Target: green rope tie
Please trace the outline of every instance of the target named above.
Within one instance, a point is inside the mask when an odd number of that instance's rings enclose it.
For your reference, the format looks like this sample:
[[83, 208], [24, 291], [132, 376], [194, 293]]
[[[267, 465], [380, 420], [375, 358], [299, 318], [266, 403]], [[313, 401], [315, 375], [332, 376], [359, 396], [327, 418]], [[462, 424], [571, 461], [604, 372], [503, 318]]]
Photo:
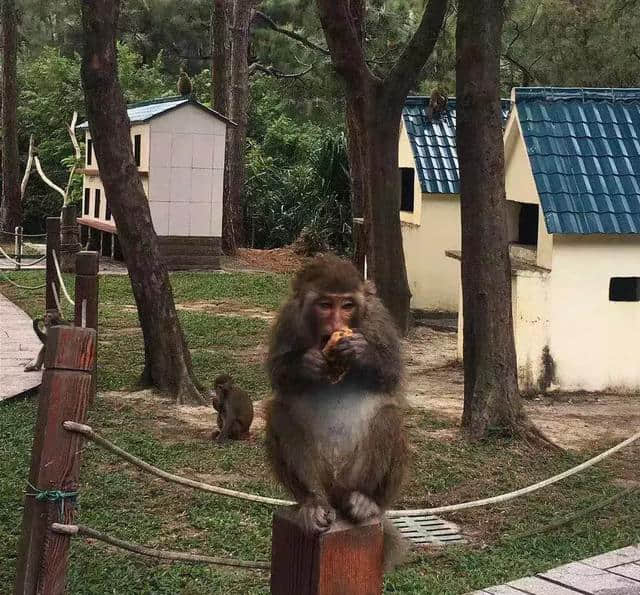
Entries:
[[69, 500], [74, 503], [78, 494], [76, 491], [70, 492], [59, 490], [41, 490], [32, 485], [29, 481], [27, 483], [34, 492], [32, 493], [26, 492], [26, 496], [35, 497], [36, 501], [59, 502], [60, 521], [64, 521], [64, 510], [65, 500]]

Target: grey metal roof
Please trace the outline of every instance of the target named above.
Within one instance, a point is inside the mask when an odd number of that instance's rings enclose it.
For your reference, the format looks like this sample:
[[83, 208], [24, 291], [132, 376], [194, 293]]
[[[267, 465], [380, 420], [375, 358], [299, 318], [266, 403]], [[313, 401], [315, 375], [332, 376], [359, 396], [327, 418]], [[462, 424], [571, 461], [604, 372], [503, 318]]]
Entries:
[[[193, 105], [228, 123], [233, 124], [230, 120], [214, 110], [207, 107], [190, 97], [178, 96], [174, 97], [169, 97], [146, 101], [138, 102], [127, 106], [127, 113], [131, 123], [145, 122], [150, 120], [155, 117], [188, 103]], [[80, 129], [84, 129], [88, 128], [88, 121], [85, 121], [76, 128]]]
[[[419, 96], [407, 97], [402, 114], [404, 124], [407, 131], [423, 193], [442, 193], [455, 194], [459, 193], [459, 170], [456, 143], [456, 98], [448, 100], [446, 113], [429, 121], [428, 112], [429, 97]], [[510, 100], [501, 100], [503, 125], [510, 111]]]
[[571, 234], [640, 234], [640, 89], [524, 88], [516, 88], [515, 93], [516, 108], [530, 161], [548, 232]]

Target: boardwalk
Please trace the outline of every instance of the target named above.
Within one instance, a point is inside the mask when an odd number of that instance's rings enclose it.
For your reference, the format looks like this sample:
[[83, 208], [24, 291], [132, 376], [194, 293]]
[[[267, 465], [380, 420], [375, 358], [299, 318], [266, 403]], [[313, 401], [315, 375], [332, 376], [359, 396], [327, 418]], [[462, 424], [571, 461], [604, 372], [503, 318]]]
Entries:
[[33, 331], [31, 319], [19, 308], [0, 293], [0, 401], [16, 396], [36, 387], [41, 383], [41, 372], [24, 372], [24, 366], [35, 357], [42, 345]]
[[505, 585], [485, 588], [469, 595], [590, 595], [640, 595], [640, 546], [631, 546], [580, 561], [567, 564], [537, 575], [513, 581]]

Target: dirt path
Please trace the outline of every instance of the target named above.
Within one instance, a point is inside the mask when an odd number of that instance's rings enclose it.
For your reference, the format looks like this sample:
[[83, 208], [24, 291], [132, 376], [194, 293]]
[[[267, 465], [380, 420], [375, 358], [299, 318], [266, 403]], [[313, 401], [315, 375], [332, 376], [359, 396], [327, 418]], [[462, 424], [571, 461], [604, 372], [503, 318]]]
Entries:
[[[621, 440], [640, 428], [640, 396], [625, 396], [610, 394], [564, 394], [540, 397], [526, 401], [525, 408], [538, 427], [561, 447], [578, 450], [595, 442]], [[458, 421], [462, 413], [463, 393], [463, 369], [456, 360], [456, 334], [436, 331], [429, 328], [417, 328], [405, 344], [407, 360], [407, 394], [411, 405], [429, 410], [440, 416]]]

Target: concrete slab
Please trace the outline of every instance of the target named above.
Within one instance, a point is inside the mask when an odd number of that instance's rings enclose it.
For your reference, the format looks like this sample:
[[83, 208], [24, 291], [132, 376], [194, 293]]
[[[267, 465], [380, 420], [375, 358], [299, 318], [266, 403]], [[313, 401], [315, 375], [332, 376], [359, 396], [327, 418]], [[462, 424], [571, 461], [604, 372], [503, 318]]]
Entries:
[[580, 562], [575, 562], [551, 570], [538, 576], [553, 581], [561, 585], [577, 589], [590, 595], [640, 595], [640, 582], [611, 573]]
[[586, 559], [581, 562], [600, 569], [607, 569], [615, 566], [632, 562], [640, 562], [640, 547], [636, 546], [630, 546]]
[[39, 386], [41, 382], [42, 372], [24, 372], [24, 366], [36, 356], [42, 344], [33, 331], [32, 322], [29, 316], [4, 296], [0, 294], [0, 402], [22, 394]]
[[508, 583], [508, 585], [522, 592], [532, 595], [576, 595], [580, 592], [569, 588], [561, 586], [538, 577], [533, 576], [521, 579]]

